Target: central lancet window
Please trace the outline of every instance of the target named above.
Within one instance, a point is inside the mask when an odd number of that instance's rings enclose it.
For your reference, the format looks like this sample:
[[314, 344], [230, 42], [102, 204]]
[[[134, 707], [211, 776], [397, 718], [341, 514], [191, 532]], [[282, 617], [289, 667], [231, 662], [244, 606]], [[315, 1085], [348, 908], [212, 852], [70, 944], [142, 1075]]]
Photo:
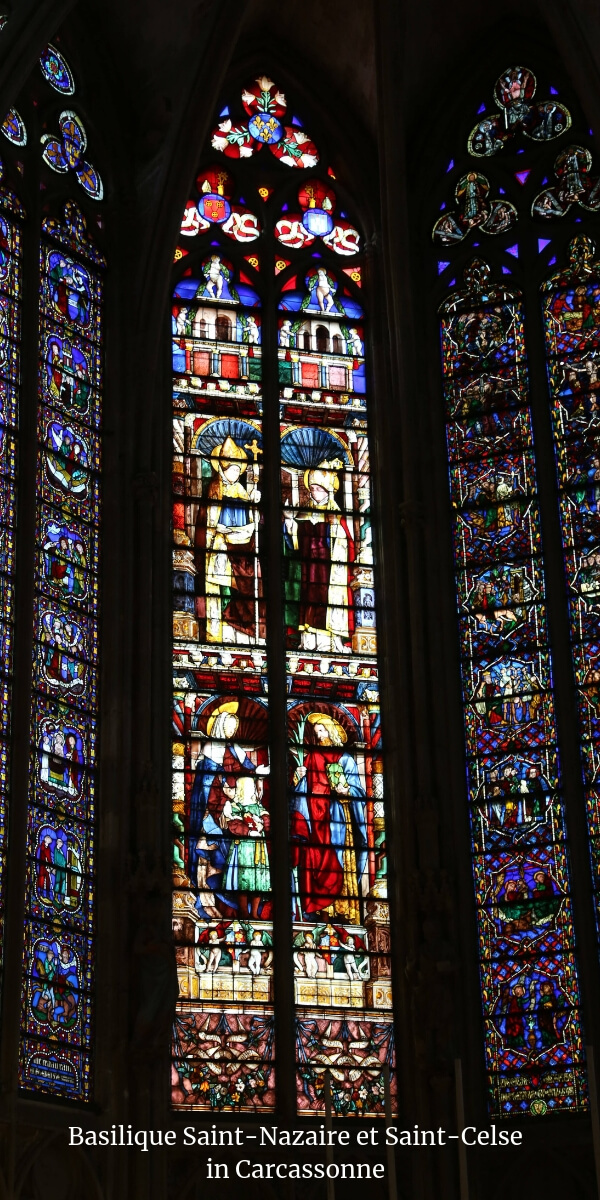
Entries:
[[[174, 921], [180, 993], [173, 1044], [173, 1104], [216, 1111], [274, 1109], [281, 1080], [295, 1077], [298, 1112], [322, 1112], [329, 1086], [335, 1113], [380, 1116], [395, 1097], [382, 755], [379, 704], [365, 359], [368, 330], [361, 260], [362, 240], [331, 170], [278, 86], [264, 76], [250, 82], [236, 105], [223, 110], [184, 213], [176, 256], [173, 320], [174, 747]], [[287, 994], [295, 1003], [295, 1038], [276, 1040], [275, 1005], [283, 1029]]]

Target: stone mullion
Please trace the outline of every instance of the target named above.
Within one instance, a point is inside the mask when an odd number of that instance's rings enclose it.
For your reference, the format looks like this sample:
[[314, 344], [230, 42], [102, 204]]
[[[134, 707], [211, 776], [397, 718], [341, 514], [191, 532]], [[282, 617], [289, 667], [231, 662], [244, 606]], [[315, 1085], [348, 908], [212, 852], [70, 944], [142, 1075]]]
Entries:
[[[400, 1110], [407, 1125], [417, 1121], [424, 1127], [455, 1127], [453, 1055], [464, 1056], [470, 1113], [481, 1115], [481, 1022], [478, 977], [473, 952], [476, 936], [468, 846], [469, 830], [466, 794], [455, 605], [439, 344], [427, 249], [420, 240], [424, 214], [414, 186], [421, 169], [406, 147], [405, 40], [406, 7], [388, 0], [379, 6], [377, 19], [382, 212], [382, 281], [385, 286], [385, 304], [377, 286], [374, 324], [383, 323], [389, 332], [390, 391], [384, 396], [375, 379], [376, 476], [398, 481], [394, 507], [382, 506], [380, 568], [385, 639], [382, 719], [396, 741], [388, 768], [393, 799], [396, 915], [402, 918], [393, 927], [397, 979], [395, 1001], [399, 1050]], [[457, 1163], [453, 1152], [435, 1151], [412, 1161], [411, 1187], [415, 1200], [449, 1200], [457, 1194]], [[427, 929], [435, 922], [452, 963], [444, 978], [435, 974], [435, 955]], [[429, 982], [434, 983], [439, 1005], [431, 1004]], [[474, 1038], [460, 1036], [460, 1029], [474, 1030]], [[385, 686], [394, 688], [392, 702]]]
[[278, 352], [278, 300], [274, 269], [275, 249], [273, 241], [271, 213], [266, 211], [262, 259], [263, 281], [263, 316], [262, 335], [265, 547], [263, 556], [267, 615], [267, 646], [271, 819], [271, 867], [274, 904], [274, 967], [276, 1102], [280, 1120], [293, 1121], [295, 1114], [295, 1040], [289, 835], [287, 745], [287, 692], [282, 575], [281, 491]]

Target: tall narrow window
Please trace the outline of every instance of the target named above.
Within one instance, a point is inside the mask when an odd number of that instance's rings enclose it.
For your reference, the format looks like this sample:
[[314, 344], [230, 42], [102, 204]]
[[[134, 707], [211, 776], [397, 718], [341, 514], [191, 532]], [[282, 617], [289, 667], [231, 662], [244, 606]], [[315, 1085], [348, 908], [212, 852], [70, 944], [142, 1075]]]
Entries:
[[600, 453], [598, 443], [600, 412], [599, 350], [600, 346], [600, 270], [594, 259], [595, 244], [587, 235], [580, 235], [571, 242], [568, 264], [543, 284], [543, 310], [560, 501], [561, 524], [568, 587], [573, 664], [577, 692], [583, 776], [586, 793], [591, 856], [599, 929], [598, 888], [600, 857]]
[[[233, 1107], [269, 1109], [274, 1106], [274, 1048], [272, 916], [269, 827], [270, 813], [265, 609], [262, 568], [262, 490], [261, 300], [249, 277], [255, 271], [241, 259], [246, 271], [214, 252], [177, 284], [174, 301], [174, 604], [175, 668], [174, 722], [175, 920], [181, 998], [175, 1026], [175, 1060], [181, 1087], [180, 1100], [218, 1109]], [[225, 215], [227, 176], [224, 171], [214, 189]]]
[[[263, 75], [244, 88], [240, 113], [225, 107], [212, 140], [212, 151], [229, 159], [227, 168], [207, 162], [182, 220], [174, 303], [174, 610], [175, 670], [174, 728], [175, 922], [180, 990], [173, 1059], [174, 1104], [217, 1110], [273, 1108], [278, 1075], [295, 1070], [299, 1113], [322, 1112], [328, 1071], [334, 1111], [346, 1115], [383, 1115], [387, 1087], [395, 1092], [381, 736], [380, 732], [365, 372], [365, 339], [359, 233], [342, 210], [331, 171], [321, 171], [319, 152], [275, 84]], [[274, 1044], [274, 968], [295, 978], [296, 1062], [283, 1064]], [[288, 848], [275, 844], [270, 833], [274, 815], [282, 813], [289, 828], [290, 877], [284, 886], [272, 865]], [[284, 964], [272, 960], [275, 923], [290, 930]], [[269, 730], [287, 717], [287, 768], [281, 746], [268, 746]], [[275, 610], [265, 608], [266, 578], [283, 581]], [[274, 760], [282, 764], [283, 787], [273, 785]], [[280, 489], [272, 468], [280, 455]]]
[[[1, 507], [0, 530], [0, 586], [2, 590], [2, 617], [0, 637], [0, 676], [2, 719], [0, 742], [0, 931], [3, 945], [4, 921], [4, 880], [8, 845], [11, 717], [12, 694], [16, 533], [17, 432], [19, 422], [20, 364], [21, 354], [22, 224], [25, 212], [15, 194], [2, 184], [0, 188], [0, 485]], [[0, 179], [5, 172], [0, 163]]]
[[[2, 537], [4, 736], [9, 732], [11, 651], [17, 405], [22, 406], [21, 423], [37, 430], [37, 446], [27, 443], [23, 475], [35, 482], [35, 530], [25, 519], [17, 532], [23, 593], [29, 595], [33, 575], [33, 614], [19, 611], [17, 654], [26, 684], [31, 680], [30, 747], [27, 782], [24, 763], [13, 764], [13, 784], [18, 791], [27, 785], [27, 863], [15, 862], [15, 875], [25, 865], [25, 916], [18, 1080], [24, 1089], [82, 1100], [90, 1097], [92, 1019], [91, 998], [94, 948], [93, 857], [98, 688], [98, 549], [100, 510], [99, 486], [102, 372], [102, 300], [104, 260], [89, 234], [83, 210], [69, 195], [74, 190], [84, 206], [103, 197], [102, 180], [87, 156], [87, 133], [77, 113], [63, 104], [76, 90], [72, 72], [59, 48], [47, 45], [20, 104], [26, 119], [12, 108], [1, 126], [15, 170], [29, 184], [30, 208], [40, 216], [23, 231], [29, 263], [39, 262], [38, 288], [31, 270], [27, 276], [27, 310], [39, 316], [20, 331], [20, 205], [4, 188], [0, 191], [0, 293], [2, 352], [0, 371], [3, 514]], [[38, 364], [37, 395], [32, 371], [19, 398], [19, 354]], [[5, 773], [1, 789], [2, 868], [6, 853]], [[30, 653], [31, 616], [33, 620], [33, 657], [30, 676], [25, 662]], [[63, 200], [47, 201], [48, 178]], [[6, 772], [7, 742], [3, 741], [2, 772]]]
[[[299, 1112], [323, 1106], [323, 1042], [334, 1040], [344, 1064], [332, 1073], [335, 1110], [346, 1115], [380, 1112], [384, 1080], [380, 1069], [365, 1070], [363, 1063], [392, 1063], [393, 1050], [383, 788], [376, 641], [369, 461], [364, 366], [364, 313], [358, 297], [343, 285], [343, 275], [318, 262], [289, 279], [280, 299], [279, 344], [283, 531], [288, 693], [288, 733], [293, 931], [297, 1025], [297, 1079]], [[318, 210], [306, 206], [308, 231], [326, 216], [333, 230], [334, 190], [321, 184]], [[318, 191], [315, 180], [300, 190], [300, 203]], [[343, 348], [329, 352], [334, 337]]]
[[522, 304], [518, 291], [491, 281], [488, 266], [474, 259], [465, 275], [466, 288], [450, 296], [442, 308], [442, 338], [451, 496], [453, 505], [458, 610], [460, 619], [466, 749], [487, 1057], [492, 1109], [497, 1115], [581, 1106], [586, 1098], [564, 818], [547, 625], [536, 474], [528, 386]]
[[44, 220], [40, 257], [40, 361], [39, 372], [36, 595], [34, 621], [34, 691], [32, 708], [29, 829], [30, 895], [25, 941], [21, 1078], [24, 1085], [83, 1098], [89, 1096], [93, 941], [92, 874], [98, 668], [98, 564], [101, 383], [102, 257], [91, 242], [80, 210], [71, 200], [65, 206], [64, 221]]
[[[542, 540], [550, 510], [540, 511], [533, 429], [548, 421], [547, 403], [536, 360], [535, 389], [530, 399], [527, 345], [539, 345], [539, 311], [534, 299], [545, 270], [557, 261], [553, 244], [543, 227], [577, 201], [592, 212], [600, 205], [589, 152], [580, 147], [547, 148], [570, 129], [573, 119], [552, 85], [538, 101], [536, 79], [528, 68], [510, 67], [497, 80], [491, 112], [484, 102], [466, 143], [470, 159], [502, 159], [497, 168], [488, 160], [484, 176], [477, 162], [459, 163], [454, 208], [443, 201], [432, 239], [449, 256], [436, 262], [442, 280], [456, 269], [456, 248], [468, 239], [476, 250], [484, 239], [494, 271], [478, 256], [464, 266], [465, 286], [447, 297], [441, 307], [444, 384], [463, 682], [464, 719], [488, 1077], [492, 1111], [499, 1116], [587, 1108], [586, 1079], [582, 1039], [560, 745], [567, 732], [557, 727]], [[589, 239], [579, 237], [573, 245], [571, 266], [544, 284], [544, 316], [571, 608], [575, 667], [580, 693], [581, 737], [589, 795], [591, 835], [595, 835], [595, 697], [594, 538], [595, 452], [590, 436], [594, 419], [595, 283]], [[550, 184], [549, 153], [554, 158], [557, 183]], [[528, 289], [535, 302], [526, 313], [523, 292]], [[523, 291], [508, 277], [521, 275]]]

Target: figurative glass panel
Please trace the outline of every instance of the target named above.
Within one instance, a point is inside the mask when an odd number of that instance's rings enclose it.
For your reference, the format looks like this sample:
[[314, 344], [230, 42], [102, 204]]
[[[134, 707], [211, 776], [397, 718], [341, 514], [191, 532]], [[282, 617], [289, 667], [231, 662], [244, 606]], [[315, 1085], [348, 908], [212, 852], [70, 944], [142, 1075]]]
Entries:
[[82, 1100], [90, 1096], [90, 1055], [92, 1034], [94, 810], [98, 697], [98, 545], [100, 518], [99, 472], [102, 375], [102, 257], [88, 236], [85, 220], [76, 203], [65, 204], [63, 220], [44, 219], [40, 257], [40, 331], [33, 682], [28, 823], [28, 902], [26, 911], [19, 1081], [24, 1088]]
[[[0, 186], [0, 493], [1, 497], [0, 524], [0, 583], [1, 605], [0, 634], [0, 696], [1, 714], [0, 737], [0, 948], [3, 944], [8, 815], [7, 810], [9, 786], [14, 617], [16, 496], [18, 404], [21, 368], [20, 337], [22, 275], [22, 239], [21, 224], [25, 214], [16, 196], [4, 186]], [[4, 169], [0, 163], [0, 179]]]
[[470, 171], [467, 175], [460, 179], [455, 188], [455, 198], [457, 205], [455, 212], [445, 212], [436, 222], [433, 229], [433, 240], [445, 247], [458, 244], [473, 231], [479, 230], [490, 235], [504, 234], [513, 226], [517, 219], [517, 210], [511, 203], [497, 199], [489, 200], [490, 183], [488, 179], [478, 172]]
[[[287, 801], [269, 790], [268, 692], [264, 545], [280, 544], [267, 567], [282, 579], [287, 686], [287, 797], [292, 865], [292, 908], [287, 966], [295, 984], [297, 1101], [299, 1113], [323, 1112], [326, 1072], [330, 1070], [333, 1108], [340, 1115], [383, 1115], [388, 1077], [395, 1106], [395, 1074], [381, 736], [379, 707], [364, 348], [365, 324], [361, 300], [360, 234], [342, 208], [329, 177], [314, 176], [320, 155], [274, 82], [263, 75], [243, 89], [239, 108], [223, 109], [211, 145], [228, 163], [206, 165], [185, 208], [175, 262], [181, 264], [173, 305], [174, 435], [174, 619], [175, 673], [173, 718], [174, 920], [180, 993], [173, 1049], [173, 1104], [217, 1111], [270, 1109], [275, 1103], [273, 920], [284, 919], [272, 887], [270, 833], [272, 806]], [[263, 414], [275, 425], [279, 414], [281, 496], [263, 511], [264, 473]], [[291, 166], [299, 180], [292, 204], [282, 203], [287, 178]], [[265, 207], [255, 214], [251, 198], [259, 197]], [[281, 252], [299, 256], [295, 266]]]
[[[297, 1026], [297, 1095], [299, 1113], [324, 1112], [325, 1071], [330, 1070], [333, 1112], [347, 1116], [384, 1114], [387, 1068], [394, 1106], [396, 1086], [392, 1012], [390, 941], [382, 750], [380, 720], [365, 372], [365, 317], [356, 289], [322, 262], [288, 278], [279, 297], [279, 345], [281, 480], [288, 694], [288, 775], [292, 876], [293, 954]], [[335, 193], [313, 180], [302, 189], [313, 205], [304, 205], [308, 238], [334, 233]]]
[[577, 145], [571, 145], [559, 154], [554, 164], [554, 172], [557, 182], [554, 186], [545, 187], [535, 198], [532, 205], [532, 217], [547, 220], [565, 216], [574, 205], [578, 205], [586, 211], [594, 213], [600, 211], [600, 178], [596, 175], [592, 175], [592, 156], [589, 150]]
[[560, 513], [569, 601], [570, 627], [578, 712], [583, 773], [586, 796], [598, 929], [600, 925], [600, 588], [600, 457], [598, 446], [600, 418], [600, 265], [594, 260], [595, 246], [590, 237], [578, 236], [570, 243], [570, 263], [546, 282], [542, 289], [548, 375], [552, 406], [552, 418], [560, 497]]
[[491, 281], [489, 266], [476, 258], [465, 271], [465, 288], [450, 295], [440, 310], [451, 500], [453, 505], [457, 595], [461, 643], [465, 738], [489, 1090], [492, 1111], [498, 1116], [585, 1109], [586, 1092], [560, 764], [558, 756], [535, 466], [526, 366], [522, 303], [519, 293]]
[[[243, 259], [243, 270], [215, 251], [200, 262], [197, 272], [188, 271], [176, 287], [173, 305], [173, 473], [174, 699], [173, 718], [174, 922], [180, 995], [174, 1033], [173, 1064], [173, 1101], [176, 1106], [206, 1108], [213, 1111], [269, 1109], [274, 1107], [274, 1039], [269, 767], [267, 727], [266, 623], [263, 579], [261, 317], [260, 298], [249, 277], [254, 271]], [[224, 203], [227, 175], [210, 194], [200, 176], [198, 210], [207, 214], [206, 227], [230, 216]]]
[[489, 157], [495, 155], [514, 140], [516, 135], [523, 134], [528, 138], [538, 142], [553, 140], [558, 137], [571, 126], [571, 117], [567, 109], [554, 98], [541, 101], [534, 101], [537, 85], [535, 75], [528, 68], [514, 66], [506, 69], [495, 83], [494, 99], [503, 111], [486, 114], [471, 132], [468, 142], [468, 151], [472, 156]]

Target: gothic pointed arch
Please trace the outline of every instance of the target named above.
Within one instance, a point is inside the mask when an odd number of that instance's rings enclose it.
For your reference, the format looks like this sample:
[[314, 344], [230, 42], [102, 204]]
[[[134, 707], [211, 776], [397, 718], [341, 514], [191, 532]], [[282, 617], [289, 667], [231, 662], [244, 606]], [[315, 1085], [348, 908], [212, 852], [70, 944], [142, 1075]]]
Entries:
[[[515, 62], [499, 74], [492, 95], [476, 111], [465, 149], [447, 164], [448, 179], [433, 230], [437, 274], [452, 291], [441, 307], [444, 388], [460, 638], [469, 812], [473, 851], [490, 1107], [499, 1115], [586, 1109], [587, 1095], [582, 1030], [582, 979], [592, 988], [585, 958], [577, 965], [577, 942], [587, 937], [587, 913], [573, 914], [568, 829], [579, 839], [586, 800], [592, 858], [595, 863], [594, 784], [593, 447], [582, 434], [582, 420], [592, 424], [594, 339], [592, 246], [584, 234], [574, 239], [566, 265], [567, 242], [596, 204], [590, 130], [560, 80]], [[559, 494], [550, 477], [548, 406], [539, 300], [542, 287], [547, 364], [551, 385]], [[563, 758], [570, 763], [577, 741], [581, 747], [585, 788], [565, 790]], [[577, 729], [570, 699], [574, 675], [568, 671], [566, 636], [569, 620], [575, 681], [581, 696]], [[558, 514], [565, 550], [565, 575], [556, 538]], [[589, 296], [586, 335], [577, 313]], [[589, 595], [578, 585], [590, 574]]]
[[[88, 1101], [91, 1097], [95, 910], [94, 903], [94, 841], [98, 699], [98, 628], [102, 380], [103, 376], [103, 295], [105, 259], [101, 250], [104, 188], [89, 127], [82, 116], [79, 71], [73, 71], [58, 38], [42, 47], [34, 71], [2, 124], [2, 157], [26, 198], [22, 237], [25, 269], [17, 288], [24, 315], [19, 320], [15, 306], [2, 335], [13, 409], [28, 434], [20, 449], [15, 497], [4, 511], [14, 530], [3, 554], [10, 650], [18, 685], [4, 705], [6, 728], [6, 819], [2, 822], [3, 853], [11, 856], [11, 892], [4, 931], [11, 949], [4, 979], [3, 1012], [5, 1037], [11, 1026], [12, 1064], [20, 1088], [35, 1093]], [[8, 270], [17, 257], [8, 239], [5, 249]], [[5, 450], [10, 449], [8, 409], [4, 436]], [[24, 933], [14, 938], [20, 914]], [[14, 1000], [20, 990], [20, 1013]]]
[[[294, 1079], [299, 1112], [319, 1112], [330, 1100], [341, 1115], [382, 1115], [395, 1096], [389, 925], [367, 414], [368, 297], [362, 255], [364, 243], [350, 200], [291, 95], [265, 74], [256, 74], [222, 106], [187, 204], [176, 251], [173, 305], [174, 561], [174, 916], [180, 990], [173, 1056], [175, 1106], [262, 1111], [276, 1105], [278, 1081]], [[235, 1063], [223, 1070], [235, 1045]]]

